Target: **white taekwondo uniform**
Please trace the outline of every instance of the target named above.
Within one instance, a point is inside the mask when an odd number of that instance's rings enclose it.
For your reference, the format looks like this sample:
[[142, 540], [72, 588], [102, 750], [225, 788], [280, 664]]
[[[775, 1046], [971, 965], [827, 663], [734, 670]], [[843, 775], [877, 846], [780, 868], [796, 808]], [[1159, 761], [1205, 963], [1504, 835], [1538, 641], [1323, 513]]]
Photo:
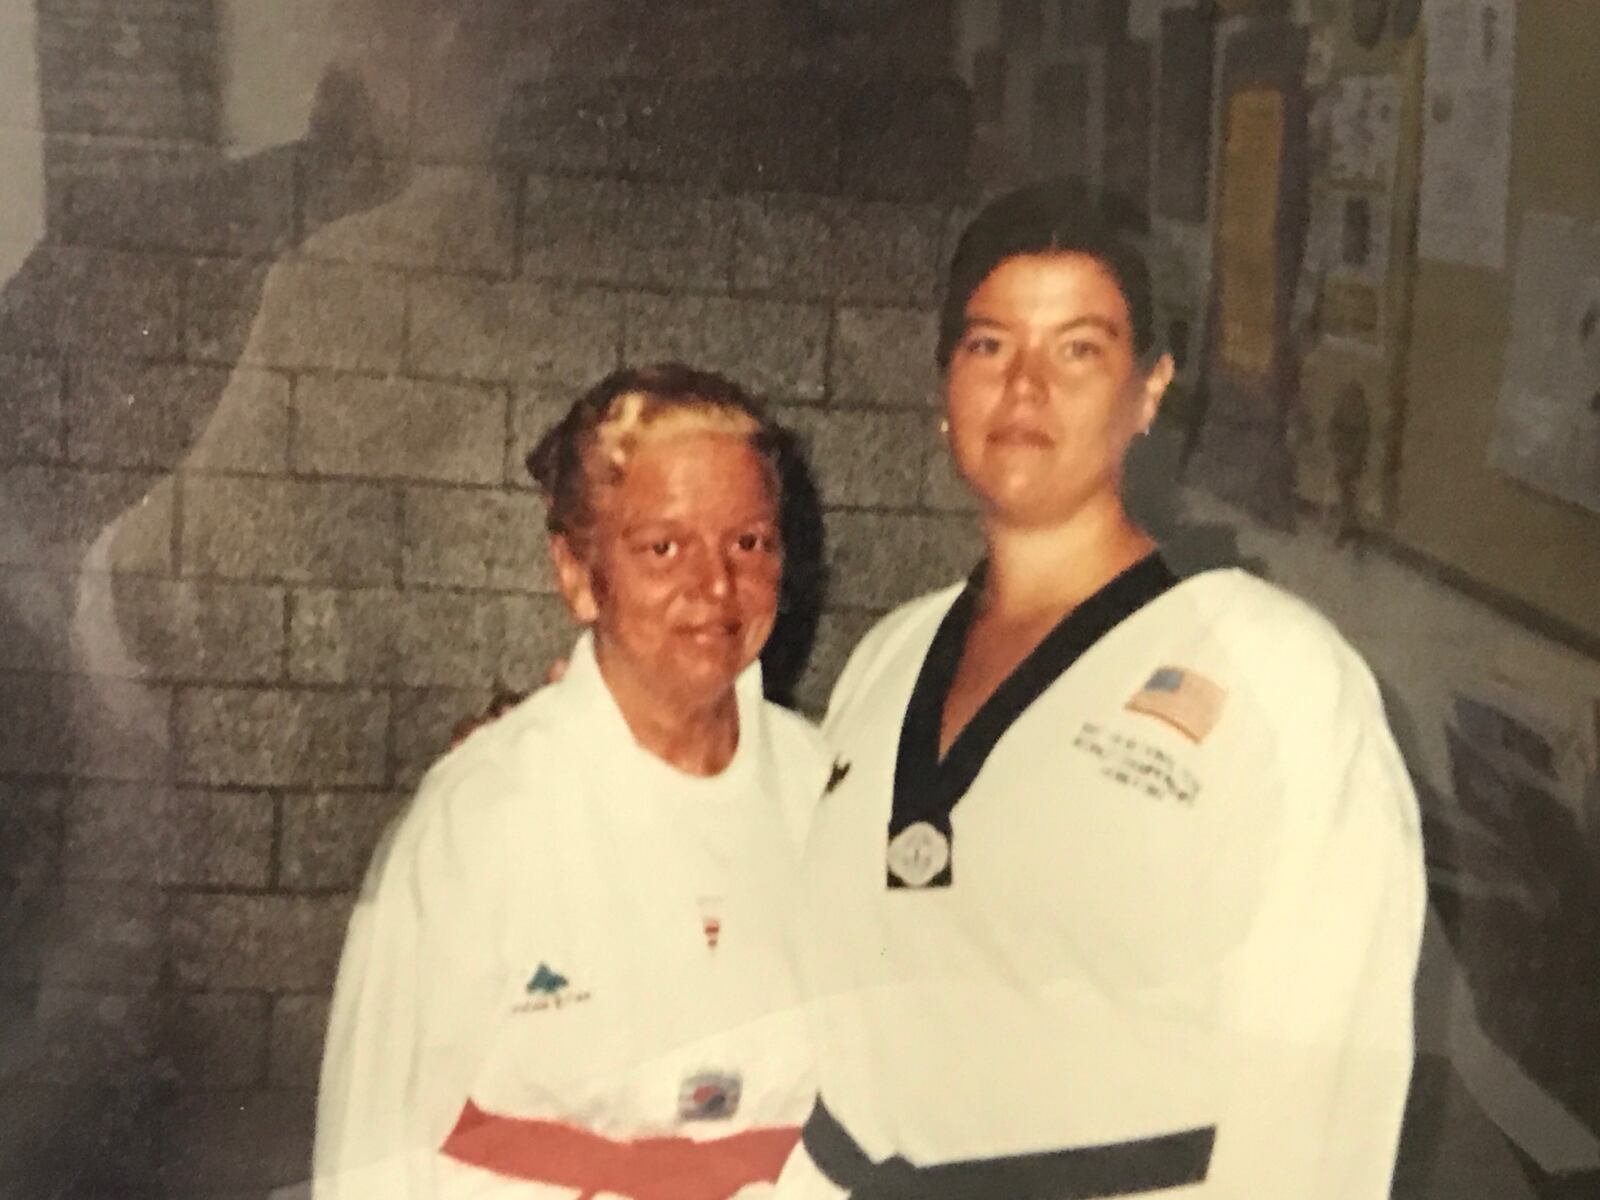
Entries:
[[1328, 623], [1300, 602], [1239, 570], [1216, 570], [1179, 582], [1151, 555], [1070, 614], [1001, 687], [938, 761], [939, 717], [975, 605], [976, 583], [921, 598], [888, 615], [861, 643], [839, 681], [824, 729], [848, 774], [820, 801], [802, 871], [820, 1076], [820, 1102], [777, 1188], [781, 1200], [902, 1195], [927, 1200], [1041, 1200], [1168, 1191], [1245, 1200], [1378, 1200], [1387, 1197], [1412, 1057], [1412, 994], [1425, 901], [1418, 809], [1368, 668]]
[[565, 678], [475, 733], [435, 766], [377, 854], [351, 921], [332, 1008], [319, 1097], [314, 1174], [317, 1200], [365, 1200], [503, 1195], [541, 1200], [618, 1195], [678, 1200], [718, 1200], [777, 1175], [815, 1093], [789, 938], [799, 846], [831, 761], [813, 727], [761, 698], [758, 667], [737, 683], [741, 736], [732, 762], [715, 778], [685, 775], [637, 746], [601, 677], [587, 636], [575, 649]]

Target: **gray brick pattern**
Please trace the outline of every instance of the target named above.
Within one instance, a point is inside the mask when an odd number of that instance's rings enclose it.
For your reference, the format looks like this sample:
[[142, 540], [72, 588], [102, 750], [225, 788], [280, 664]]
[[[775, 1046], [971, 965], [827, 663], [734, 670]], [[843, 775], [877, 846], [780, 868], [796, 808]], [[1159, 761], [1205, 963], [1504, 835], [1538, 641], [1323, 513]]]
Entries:
[[0, 1071], [0, 1086], [28, 1079], [59, 1086], [84, 1086], [124, 1071], [134, 1062], [154, 1055], [159, 1031], [159, 1001], [148, 995], [110, 996], [88, 989], [46, 987], [41, 989], [30, 1016], [34, 1034], [21, 1059], [8, 1059]]
[[69, 570], [82, 569], [85, 555], [113, 518], [117, 518], [113, 565], [126, 572], [169, 572], [172, 564], [173, 490], [170, 481], [146, 472], [105, 472], [44, 466], [0, 467], [0, 505], [9, 517], [0, 528], [0, 564], [52, 566]]
[[405, 289], [403, 276], [387, 270], [300, 261], [281, 261], [267, 272], [256, 318], [244, 342], [240, 361], [248, 365], [284, 368], [322, 368], [353, 371], [388, 372], [398, 368], [403, 338]]
[[679, 188], [533, 177], [527, 183], [523, 232], [523, 268], [529, 277], [571, 279], [616, 285], [726, 291], [734, 253], [734, 205], [728, 199]]
[[137, 359], [169, 358], [177, 351], [180, 334], [181, 291], [186, 270], [182, 260], [85, 247], [45, 246], [36, 251], [21, 272], [22, 287], [7, 288], [0, 296], [0, 344], [8, 354], [24, 353], [116, 356]]
[[849, 307], [839, 310], [829, 389], [836, 403], [927, 408], [938, 406], [940, 385], [932, 351], [937, 339], [937, 317], [925, 309]]
[[913, 410], [854, 410], [787, 407], [780, 411], [780, 420], [796, 434], [806, 451], [822, 501], [829, 507], [912, 509], [917, 504], [922, 458], [917, 448], [935, 419], [929, 413]]
[[0, 605], [8, 614], [7, 636], [0, 640], [0, 670], [37, 671], [61, 670], [67, 662], [70, 635], [69, 626], [70, 598], [73, 592], [71, 578], [65, 575], [28, 569], [0, 569]]
[[401, 591], [390, 589], [339, 591], [305, 589], [295, 594], [289, 641], [289, 673], [295, 681], [316, 684], [395, 684], [407, 686], [448, 685], [467, 687], [491, 678], [503, 652], [499, 598], [489, 595], [465, 595], [440, 591]]
[[291, 469], [303, 474], [413, 479], [470, 484], [491, 484], [500, 481], [500, 452], [506, 438], [506, 397], [500, 389], [389, 378], [374, 379], [348, 376], [305, 376], [300, 379], [294, 392], [294, 431], [290, 453]]
[[[529, 491], [416, 487], [407, 490], [404, 497], [401, 579], [404, 585], [432, 585], [460, 588], [550, 592], [556, 587], [546, 548], [543, 501]], [[526, 478], [526, 471], [519, 461], [514, 467]]]
[[184, 573], [225, 578], [356, 584], [393, 580], [399, 556], [399, 498], [391, 489], [366, 483], [325, 482], [290, 478], [246, 478], [196, 475], [187, 478], [182, 489], [185, 517], [179, 543]]
[[141, 993], [155, 988], [165, 968], [169, 894], [148, 885], [83, 882], [66, 884], [51, 899], [43, 915], [49, 937], [44, 938], [39, 967], [40, 979], [49, 986], [86, 989], [101, 988], [113, 995]]
[[247, 1196], [305, 1184], [313, 1115], [307, 1091], [269, 1090], [237, 1093], [221, 1092], [189, 1096], [162, 1114], [162, 1178], [170, 1193], [182, 1196]]
[[385, 735], [389, 704], [385, 695], [367, 691], [337, 690], [193, 688], [179, 695], [176, 714], [178, 780], [189, 783], [275, 787], [315, 785], [370, 786], [385, 782]]
[[[288, 382], [282, 374], [244, 369], [232, 374], [221, 368], [86, 361], [72, 374], [66, 402], [66, 452], [73, 465], [115, 468], [175, 468], [182, 464], [228, 470], [283, 471], [287, 419]], [[215, 434], [203, 453], [195, 455], [196, 444], [209, 432], [212, 400], [225, 389], [233, 393], [233, 407], [255, 418], [222, 441]]]
[[3, 354], [0, 358], [0, 461], [51, 462], [61, 455], [65, 427], [62, 402], [63, 382], [59, 362], [43, 358]]
[[85, 784], [69, 802], [64, 838], [62, 872], [65, 878], [180, 886], [261, 888], [269, 882], [274, 814], [271, 797], [258, 794], [176, 790], [129, 784]]
[[169, 1074], [185, 1092], [211, 1092], [261, 1086], [267, 1059], [269, 1002], [263, 995], [235, 992], [183, 993], [172, 997], [163, 1009], [159, 1030], [159, 1061], [164, 1073]]
[[746, 298], [642, 295], [629, 298], [623, 356], [630, 364], [674, 359], [731, 375], [756, 392], [767, 397], [817, 401], [825, 395], [825, 367], [830, 316], [824, 305], [804, 305]]
[[824, 299], [883, 304], [929, 304], [934, 297], [945, 210], [931, 206], [852, 201], [839, 198], [769, 195], [739, 201], [739, 231], [733, 276], [736, 289]]
[[350, 907], [347, 896], [304, 897], [279, 895], [179, 896], [174, 901], [171, 922], [172, 969], [180, 984], [193, 987], [211, 985], [250, 989], [308, 991], [327, 988], [332, 984]]
[[246, 171], [238, 166], [217, 173], [193, 152], [136, 154], [125, 149], [113, 155], [88, 155], [58, 165], [56, 175], [67, 195], [66, 212], [57, 225], [65, 240], [81, 245], [265, 259], [285, 251], [291, 239], [295, 207], [295, 164], [291, 156], [280, 155], [261, 170]]
[[273, 1007], [270, 1035], [269, 1081], [275, 1088], [310, 1088], [316, 1085], [328, 1013], [328, 1001], [322, 996], [284, 995], [276, 1000]]
[[410, 296], [408, 368], [421, 375], [484, 381], [549, 381], [574, 387], [616, 366], [620, 347], [620, 303], [606, 291], [535, 282], [498, 283], [467, 279], [431, 278], [414, 285]]
[[331, 170], [308, 170], [307, 219], [323, 227], [299, 252], [308, 258], [435, 271], [499, 275], [512, 274], [518, 178], [473, 168], [432, 166], [412, 168], [410, 184], [394, 202], [343, 220], [337, 218], [352, 207], [348, 191], [372, 171], [386, 170], [384, 163], [360, 172], [350, 172], [344, 163], [334, 163]]
[[79, 578], [74, 599], [78, 630], [118, 628], [127, 652], [118, 658], [100, 656], [94, 664], [99, 671], [155, 679], [181, 679], [235, 682], [269, 682], [282, 677], [285, 593], [277, 587], [87, 574]]
[[327, 792], [311, 794], [292, 794], [284, 797], [278, 883], [287, 890], [350, 890], [360, 883], [372, 852], [384, 830], [402, 806], [406, 794], [386, 792]]

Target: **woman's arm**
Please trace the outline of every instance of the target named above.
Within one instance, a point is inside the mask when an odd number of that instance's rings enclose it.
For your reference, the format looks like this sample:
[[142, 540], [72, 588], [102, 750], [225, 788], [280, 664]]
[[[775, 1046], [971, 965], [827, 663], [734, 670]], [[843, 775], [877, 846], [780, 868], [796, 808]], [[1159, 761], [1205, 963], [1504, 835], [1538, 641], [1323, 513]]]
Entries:
[[1413, 994], [1426, 898], [1420, 826], [1411, 782], [1384, 720], [1377, 691], [1363, 665], [1352, 662], [1338, 710], [1311, 716], [1307, 729], [1326, 718], [1321, 756], [1308, 750], [1314, 735], [1295, 748], [1300, 784], [1283, 795], [1291, 834], [1242, 956], [1225, 1037], [1230, 1085], [1222, 1110], [1208, 1193], [1228, 1197], [1294, 1196], [1306, 1200], [1387, 1200], [1413, 1059]]
[[506, 983], [499, 942], [504, 920], [498, 890], [505, 839], [495, 834], [499, 782], [493, 773], [462, 773], [445, 764], [431, 776], [377, 853], [350, 924], [332, 1005], [319, 1093], [314, 1164], [316, 1200], [371, 1200], [434, 1196], [439, 1148], [457, 1121], [496, 1026]]

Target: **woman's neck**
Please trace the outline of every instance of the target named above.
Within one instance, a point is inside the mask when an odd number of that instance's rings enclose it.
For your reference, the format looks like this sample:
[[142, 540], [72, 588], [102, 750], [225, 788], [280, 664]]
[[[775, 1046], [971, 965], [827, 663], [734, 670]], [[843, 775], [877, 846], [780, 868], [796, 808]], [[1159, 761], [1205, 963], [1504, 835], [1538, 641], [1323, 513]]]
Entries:
[[1155, 549], [1155, 542], [1129, 518], [1119, 503], [1096, 511], [1083, 512], [1063, 525], [1017, 527], [992, 519], [985, 522], [988, 562], [980, 608], [986, 617], [1004, 622], [1059, 616], [1072, 609]]
[[636, 742], [645, 750], [686, 774], [713, 777], [728, 766], [737, 750], [740, 732], [737, 698], [732, 688], [707, 705], [685, 704], [681, 697], [665, 697], [655, 694], [613, 663], [598, 644], [595, 652], [600, 672]]

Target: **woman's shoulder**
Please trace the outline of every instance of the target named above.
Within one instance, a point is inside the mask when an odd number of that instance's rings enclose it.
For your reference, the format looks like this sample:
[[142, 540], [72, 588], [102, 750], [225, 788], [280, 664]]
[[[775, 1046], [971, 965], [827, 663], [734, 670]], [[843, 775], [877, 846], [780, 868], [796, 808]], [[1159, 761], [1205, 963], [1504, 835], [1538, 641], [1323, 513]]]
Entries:
[[1323, 704], [1333, 708], [1357, 696], [1364, 702], [1377, 697], [1376, 684], [1364, 659], [1331, 619], [1304, 598], [1238, 567], [1207, 571], [1184, 580], [1176, 592], [1189, 600], [1213, 643], [1235, 673], [1251, 680], [1258, 691], [1278, 696], [1302, 710]]
[[875, 621], [863, 635], [850, 656], [852, 660], [870, 660], [895, 653], [925, 635], [930, 637], [966, 585], [964, 581], [916, 597], [895, 607]]
[[834, 687], [828, 708], [830, 721], [856, 696], [878, 678], [883, 669], [906, 653], [913, 653], [918, 663], [942, 620], [966, 585], [964, 581], [917, 597], [901, 604], [878, 619], [862, 636], [849, 655]]
[[778, 753], [786, 757], [800, 756], [808, 762], [821, 763], [825, 766], [831, 762], [831, 751], [823, 734], [815, 724], [800, 713], [768, 700], [762, 700], [763, 713]]
[[1237, 642], [1280, 642], [1286, 638], [1311, 646], [1320, 646], [1331, 652], [1349, 645], [1331, 620], [1307, 600], [1242, 568], [1230, 567], [1205, 571], [1184, 579], [1175, 591], [1199, 607], [1219, 635]]
[[508, 820], [524, 821], [537, 814], [570, 739], [563, 736], [563, 712], [549, 687], [540, 689], [493, 720], [478, 727], [439, 758], [424, 775], [403, 819], [420, 825], [446, 828], [475, 839], [502, 836]]

